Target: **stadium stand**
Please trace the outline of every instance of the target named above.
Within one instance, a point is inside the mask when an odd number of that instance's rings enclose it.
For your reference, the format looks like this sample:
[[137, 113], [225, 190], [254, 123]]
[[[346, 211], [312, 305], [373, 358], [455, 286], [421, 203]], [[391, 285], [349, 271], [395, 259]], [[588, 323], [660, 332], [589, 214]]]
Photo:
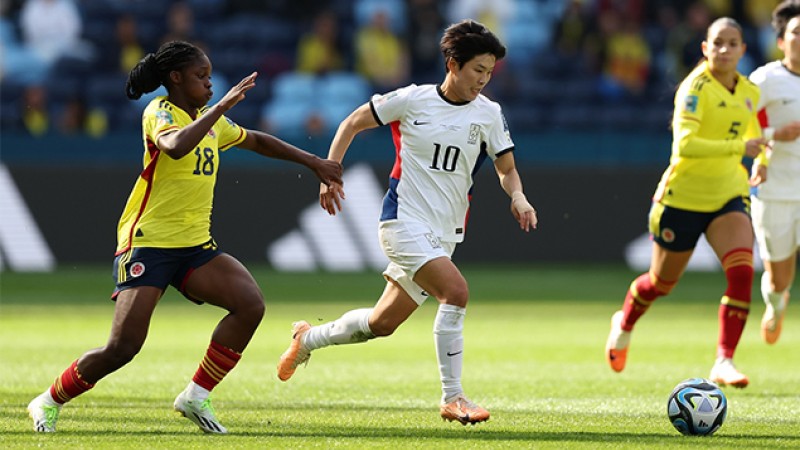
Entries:
[[[35, 76], [35, 62], [27, 59], [19, 23], [20, 11], [26, 0], [5, 2], [0, 36], [3, 48], [0, 85], [0, 126], [4, 132], [26, 132], [19, 113], [25, 107], [21, 93], [27, 85], [44, 85], [51, 110], [60, 110], [65, 103], [79, 97], [89, 106], [102, 109], [109, 117], [108, 132], [136, 129], [143, 104], [163, 90], [144, 97], [140, 102], [130, 102], [124, 95], [125, 74], [119, 68], [119, 43], [114, 39], [117, 20], [126, 14], [134, 16], [140, 46], [147, 52], [154, 51], [171, 30], [166, 17], [177, 3], [191, 8], [192, 37], [208, 51], [215, 66], [215, 94], [220, 97], [232, 83], [255, 70], [260, 73], [257, 87], [229, 115], [243, 125], [283, 133], [304, 133], [311, 118], [321, 118], [326, 132], [332, 133], [339, 120], [379, 89], [354, 72], [353, 37], [377, 9], [388, 12], [393, 32], [410, 43], [413, 5], [433, 2], [444, 18], [458, 0], [339, 0], [260, 2], [240, 0], [75, 0], [83, 20], [82, 38], [93, 45], [95, 57], [90, 62], [70, 60], [57, 62], [46, 74]], [[705, 0], [664, 2], [584, 0], [509, 0], [514, 12], [498, 26], [509, 51], [507, 60], [499, 64], [486, 94], [501, 102], [512, 130], [536, 132], [540, 130], [665, 130], [668, 124], [675, 85], [682, 75], [679, 71], [691, 62], [677, 60], [683, 48], [676, 48], [676, 41], [689, 46], [697, 42], [691, 31], [698, 14], [689, 18], [687, 11], [707, 8]], [[639, 93], [626, 93], [614, 98], [602, 95], [601, 86], [605, 37], [599, 19], [610, 12], [630, 20], [640, 20], [641, 35], [652, 55], [646, 89]], [[340, 22], [348, 66], [344, 72], [310, 75], [295, 74], [295, 54], [300, 36], [311, 28], [314, 17], [322, 10], [332, 11]], [[744, 16], [737, 17], [756, 42], [767, 25]], [[761, 47], [771, 45], [753, 42], [748, 67], [763, 63]], [[745, 0], [730, 0], [734, 12], [744, 11]], [[775, 0], [765, 0], [771, 9]], [[413, 79], [417, 83], [430, 81]]]

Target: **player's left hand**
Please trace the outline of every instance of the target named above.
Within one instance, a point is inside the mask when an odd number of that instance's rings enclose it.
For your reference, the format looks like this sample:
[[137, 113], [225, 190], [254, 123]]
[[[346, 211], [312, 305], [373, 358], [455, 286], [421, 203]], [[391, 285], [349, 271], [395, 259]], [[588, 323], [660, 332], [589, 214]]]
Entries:
[[512, 194], [511, 211], [513, 215], [518, 222], [522, 230], [529, 232], [531, 228], [536, 229], [538, 222], [536, 211], [528, 201], [523, 192], [517, 191]]
[[767, 181], [767, 167], [763, 165], [759, 164], [755, 164], [752, 169], [751, 176], [749, 181], [750, 185], [754, 187], [759, 185]]

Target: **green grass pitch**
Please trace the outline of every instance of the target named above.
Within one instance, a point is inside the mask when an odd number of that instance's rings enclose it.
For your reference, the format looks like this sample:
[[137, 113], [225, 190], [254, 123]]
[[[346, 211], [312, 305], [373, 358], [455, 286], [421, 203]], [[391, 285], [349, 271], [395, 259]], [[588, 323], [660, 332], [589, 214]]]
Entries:
[[442, 421], [438, 414], [439, 384], [431, 332], [436, 301], [429, 300], [394, 336], [358, 345], [334, 347], [316, 352], [288, 383], [279, 382], [275, 373], [276, 360], [289, 342], [291, 323], [301, 318], [314, 323], [336, 319], [344, 310], [372, 305], [384, 284], [379, 274], [282, 274], [258, 267], [252, 268], [267, 297], [267, 315], [239, 365], [213, 393], [217, 415], [232, 434], [211, 437], [172, 411], [172, 402], [194, 373], [222, 310], [188, 303], [171, 289], [157, 308], [146, 345], [132, 363], [98, 383], [95, 389], [64, 407], [55, 435], [34, 434], [24, 406], [82, 352], [105, 343], [112, 314], [110, 267], [62, 268], [51, 274], [0, 273], [0, 448], [545, 448], [800, 448], [800, 307], [789, 310], [780, 342], [772, 347], [761, 342], [758, 329], [763, 306], [755, 287], [750, 319], [736, 355], [737, 366], [750, 377], [751, 385], [743, 390], [725, 389], [730, 404], [727, 421], [714, 437], [684, 437], [672, 428], [666, 417], [666, 398], [676, 383], [693, 376], [707, 377], [715, 350], [718, 302], [725, 283], [722, 273], [688, 273], [668, 298], [659, 300], [636, 327], [626, 370], [618, 375], [607, 367], [602, 354], [610, 320], [635, 273], [619, 267], [514, 266], [463, 268], [472, 292], [465, 327], [465, 362], [463, 383], [468, 395], [493, 413], [490, 422], [468, 427]]

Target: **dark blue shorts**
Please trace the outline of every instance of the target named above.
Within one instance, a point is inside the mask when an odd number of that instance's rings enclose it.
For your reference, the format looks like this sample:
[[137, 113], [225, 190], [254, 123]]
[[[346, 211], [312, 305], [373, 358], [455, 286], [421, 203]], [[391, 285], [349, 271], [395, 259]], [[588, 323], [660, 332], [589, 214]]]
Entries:
[[205, 244], [193, 247], [183, 248], [157, 248], [147, 247], [131, 249], [115, 258], [113, 266], [113, 275], [116, 285], [112, 297], [113, 301], [121, 291], [134, 287], [143, 286], [150, 286], [165, 290], [170, 284], [179, 291], [188, 299], [201, 305], [202, 300], [190, 297], [185, 290], [185, 284], [192, 272], [202, 266], [221, 253], [215, 242], [211, 240]]
[[694, 249], [700, 237], [715, 218], [729, 212], [740, 211], [750, 216], [750, 197], [738, 197], [731, 200], [716, 212], [696, 212], [670, 207], [657, 202], [652, 204], [649, 216], [649, 230], [653, 240], [665, 249], [678, 252]]

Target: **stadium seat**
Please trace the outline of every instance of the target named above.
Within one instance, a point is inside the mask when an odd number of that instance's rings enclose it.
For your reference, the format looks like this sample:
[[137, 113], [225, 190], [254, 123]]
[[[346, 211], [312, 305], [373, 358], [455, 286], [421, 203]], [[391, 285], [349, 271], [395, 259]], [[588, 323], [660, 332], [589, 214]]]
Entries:
[[347, 72], [335, 72], [322, 77], [319, 81], [319, 97], [325, 103], [343, 103], [353, 107], [353, 108], [369, 100], [370, 92], [370, 84], [361, 76], [355, 73]]
[[354, 6], [354, 13], [356, 25], [359, 28], [363, 27], [369, 23], [376, 12], [383, 11], [387, 14], [392, 31], [399, 34], [404, 34], [406, 31], [406, 5], [404, 1], [400, 0], [356, 0]]
[[96, 103], [103, 104], [110, 102], [115, 102], [118, 104], [128, 100], [125, 93], [126, 79], [125, 75], [114, 73], [100, 74], [92, 76], [90, 80], [87, 80], [86, 89], [86, 93], [90, 104]]
[[308, 74], [293, 72], [286, 72], [276, 77], [272, 83], [272, 94], [273, 98], [279, 101], [286, 101], [291, 100], [298, 103], [304, 103], [302, 102], [313, 103], [318, 94], [318, 84], [315, 76]]
[[296, 134], [302, 132], [310, 115], [315, 112], [311, 102], [300, 102], [289, 100], [276, 100], [274, 99], [263, 108], [261, 118], [267, 123], [269, 128], [267, 131], [277, 133]]

